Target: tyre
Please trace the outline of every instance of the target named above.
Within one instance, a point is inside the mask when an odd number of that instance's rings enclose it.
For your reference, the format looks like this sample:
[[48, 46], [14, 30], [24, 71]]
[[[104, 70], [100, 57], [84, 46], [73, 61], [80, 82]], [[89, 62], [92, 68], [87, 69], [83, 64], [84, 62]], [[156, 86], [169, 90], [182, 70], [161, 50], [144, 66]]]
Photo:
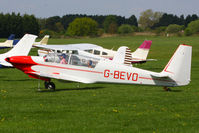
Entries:
[[45, 81], [44, 83], [45, 89], [54, 90], [55, 90], [55, 84], [53, 82], [49, 82]]

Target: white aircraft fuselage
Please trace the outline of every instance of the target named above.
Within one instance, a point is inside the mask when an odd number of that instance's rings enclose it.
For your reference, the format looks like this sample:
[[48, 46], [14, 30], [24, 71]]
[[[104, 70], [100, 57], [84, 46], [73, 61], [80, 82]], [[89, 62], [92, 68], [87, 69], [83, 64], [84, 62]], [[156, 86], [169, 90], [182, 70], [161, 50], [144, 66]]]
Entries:
[[[52, 56], [52, 55], [44, 57], [32, 56], [15, 56], [7, 58], [6, 57], [6, 61], [11, 63], [13, 66], [27, 74], [31, 77], [43, 80], [49, 83], [51, 78], [84, 83], [110, 83], [129, 84], [152, 85], [168, 87], [181, 86], [189, 84], [190, 80], [191, 66], [191, 59], [192, 47], [187, 45], [180, 45], [162, 72], [158, 73], [133, 67], [128, 63], [125, 63], [127, 59], [124, 55], [124, 65], [121, 60], [117, 59], [110, 60], [106, 59], [101, 59], [89, 57], [85, 57], [71, 54], [59, 55]], [[122, 47], [118, 49], [116, 57], [120, 57], [122, 54], [126, 54], [126, 47]], [[66, 64], [60, 64], [63, 63], [63, 58], [65, 63]]]

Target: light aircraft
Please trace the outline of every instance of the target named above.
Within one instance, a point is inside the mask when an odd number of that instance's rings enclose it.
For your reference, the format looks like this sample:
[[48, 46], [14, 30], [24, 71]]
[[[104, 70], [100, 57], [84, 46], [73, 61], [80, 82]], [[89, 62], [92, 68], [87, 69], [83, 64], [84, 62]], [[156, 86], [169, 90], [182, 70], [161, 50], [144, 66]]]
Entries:
[[34, 41], [33, 46], [38, 45], [47, 45], [49, 37], [49, 35], [45, 35], [41, 40], [40, 42], [35, 42]]
[[15, 35], [13, 34], [12, 34], [7, 38], [9, 39], [4, 42], [1, 42], [0, 45], [0, 49], [8, 48], [13, 46], [14, 40]]
[[[15, 46], [15, 45], [20, 41], [15, 39], [14, 40], [15, 36], [14, 34], [11, 34], [8, 39], [9, 40], [4, 41], [6, 42], [0, 43], [0, 49], [7, 48], [11, 48]], [[49, 35], [45, 35], [40, 42], [34, 42], [33, 46], [36, 45], [46, 45], [48, 43]]]
[[10, 51], [6, 52], [8, 53], [0, 54], [0, 68], [8, 67], [12, 67], [12, 64], [9, 63], [5, 61], [5, 58], [13, 56], [27, 56], [32, 47], [32, 45], [35, 41], [36, 37], [35, 35], [27, 34], [25, 35], [24, 35], [22, 39], [16, 44], [14, 48], [13, 47]]
[[[43, 49], [38, 50], [38, 54], [39, 56], [43, 56], [49, 53], [75, 53], [81, 55], [85, 55], [86, 53], [84, 52], [90, 53], [94, 55], [96, 55], [104, 58], [113, 59], [113, 58], [116, 53], [116, 51], [103, 48], [103, 47], [93, 44], [85, 43], [81, 43], [79, 44], [75, 44], [57, 45], [36, 45], [33, 47], [41, 48]], [[131, 59], [131, 63], [144, 63], [144, 62], [153, 60], [155, 59], [147, 59], [147, 56], [149, 52], [152, 43], [153, 42], [149, 40], [145, 40], [140, 46], [141, 47], [137, 48], [135, 52], [131, 53], [132, 57]], [[90, 56], [92, 56], [91, 54]], [[81, 51], [81, 54], [80, 53]]]
[[106, 58], [99, 59], [83, 56], [71, 54], [64, 54], [64, 55], [56, 53], [48, 55], [44, 58], [39, 56], [14, 56], [4, 59], [15, 67], [31, 77], [32, 78], [40, 79], [45, 81], [44, 84], [46, 89], [55, 89], [55, 83], [51, 82], [51, 78], [59, 79], [69, 81], [84, 83], [108, 83], [129, 84], [150, 85], [159, 86], [163, 86], [165, 90], [169, 90], [168, 87], [183, 86], [189, 84], [190, 80], [191, 65], [192, 47], [188, 45], [180, 44], [176, 51], [168, 63], [165, 67], [161, 72], [154, 72], [133, 67], [131, 63], [131, 53], [129, 48], [124, 46], [119, 48], [114, 56], [113, 60], [105, 59]]

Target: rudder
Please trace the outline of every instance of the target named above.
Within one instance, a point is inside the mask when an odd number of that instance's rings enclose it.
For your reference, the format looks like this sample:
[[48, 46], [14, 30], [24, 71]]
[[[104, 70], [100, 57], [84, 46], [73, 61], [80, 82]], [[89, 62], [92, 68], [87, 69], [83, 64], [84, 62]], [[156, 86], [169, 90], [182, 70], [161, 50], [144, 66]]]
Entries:
[[192, 46], [181, 44], [177, 49], [176, 51], [166, 66], [161, 73], [164, 74], [169, 74], [172, 79], [176, 81], [176, 83], [180, 86], [189, 84], [189, 83], [191, 79], [191, 64], [192, 50]]

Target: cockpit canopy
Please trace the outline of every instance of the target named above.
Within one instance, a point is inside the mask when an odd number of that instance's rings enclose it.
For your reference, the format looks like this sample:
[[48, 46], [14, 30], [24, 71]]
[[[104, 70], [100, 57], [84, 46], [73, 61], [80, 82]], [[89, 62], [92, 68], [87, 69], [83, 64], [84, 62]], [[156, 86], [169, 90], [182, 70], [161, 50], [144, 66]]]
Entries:
[[66, 53], [50, 53], [48, 54], [43, 57], [45, 62], [50, 62], [63, 64], [67, 64], [79, 66], [83, 66], [91, 68], [94, 68], [98, 62], [99, 60], [99, 59], [91, 57], [79, 55]]

